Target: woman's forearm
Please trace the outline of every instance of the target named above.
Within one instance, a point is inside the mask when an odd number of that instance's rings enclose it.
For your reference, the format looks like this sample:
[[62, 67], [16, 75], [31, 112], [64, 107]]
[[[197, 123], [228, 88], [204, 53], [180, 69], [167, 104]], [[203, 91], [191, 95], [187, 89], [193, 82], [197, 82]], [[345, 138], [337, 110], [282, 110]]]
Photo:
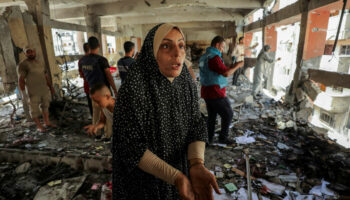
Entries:
[[205, 144], [205, 142], [201, 141], [196, 141], [189, 144], [188, 149], [188, 160], [196, 159], [200, 159], [204, 161]]
[[170, 184], [174, 184], [177, 176], [181, 172], [167, 163], [149, 150], [147, 149], [141, 159], [138, 165], [139, 168], [144, 171], [155, 176], [156, 177]]

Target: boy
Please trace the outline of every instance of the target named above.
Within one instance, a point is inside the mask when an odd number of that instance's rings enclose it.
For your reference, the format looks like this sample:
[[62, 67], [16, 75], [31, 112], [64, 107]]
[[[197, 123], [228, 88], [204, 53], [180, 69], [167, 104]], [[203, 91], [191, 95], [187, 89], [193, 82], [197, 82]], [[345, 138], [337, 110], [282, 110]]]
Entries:
[[92, 124], [84, 127], [84, 128], [89, 135], [97, 134], [98, 130], [99, 130], [105, 127], [105, 138], [107, 139], [111, 138], [112, 134], [113, 112], [114, 108], [115, 100], [112, 96], [110, 91], [106, 85], [102, 83], [98, 83], [91, 88], [90, 93], [91, 98], [101, 109], [100, 117], [99, 121], [95, 124]]

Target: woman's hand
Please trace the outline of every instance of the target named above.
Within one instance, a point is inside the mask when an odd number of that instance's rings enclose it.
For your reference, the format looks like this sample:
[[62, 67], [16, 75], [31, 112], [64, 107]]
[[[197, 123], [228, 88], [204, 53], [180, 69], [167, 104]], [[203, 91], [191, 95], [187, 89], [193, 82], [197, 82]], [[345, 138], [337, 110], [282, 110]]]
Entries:
[[176, 178], [175, 183], [175, 185], [180, 195], [183, 200], [195, 200], [194, 195], [191, 184], [189, 180], [183, 173], [179, 173]]
[[219, 188], [214, 175], [207, 170], [203, 164], [196, 164], [190, 168], [190, 177], [193, 189], [196, 197], [195, 199], [198, 200], [214, 200], [214, 199], [212, 191], [213, 187], [217, 194], [221, 194], [219, 190]]

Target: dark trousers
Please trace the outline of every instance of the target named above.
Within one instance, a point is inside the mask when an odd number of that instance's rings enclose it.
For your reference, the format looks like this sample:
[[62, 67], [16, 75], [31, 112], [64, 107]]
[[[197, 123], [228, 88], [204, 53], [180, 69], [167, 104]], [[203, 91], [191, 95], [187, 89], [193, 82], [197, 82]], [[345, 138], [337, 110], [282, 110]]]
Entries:
[[87, 99], [88, 103], [89, 110], [92, 117], [92, 104], [90, 96], [90, 94], [86, 94]]
[[215, 130], [215, 125], [217, 114], [219, 114], [222, 120], [221, 123], [221, 130], [219, 138], [219, 140], [224, 140], [228, 137], [229, 129], [233, 116], [233, 112], [229, 101], [227, 97], [219, 99], [205, 99], [207, 109], [208, 113], [208, 124], [207, 122], [208, 128], [208, 133], [209, 141], [212, 141], [213, 139], [214, 134]]
[[242, 68], [238, 68], [233, 75], [232, 81], [232, 85], [237, 85], [238, 79], [240, 74], [242, 73], [243, 69]]

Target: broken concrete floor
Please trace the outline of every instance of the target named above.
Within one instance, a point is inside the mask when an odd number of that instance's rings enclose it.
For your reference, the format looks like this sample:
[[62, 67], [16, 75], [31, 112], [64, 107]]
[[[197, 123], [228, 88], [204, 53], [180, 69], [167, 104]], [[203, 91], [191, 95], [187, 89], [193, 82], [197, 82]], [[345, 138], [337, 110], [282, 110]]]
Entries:
[[[206, 167], [216, 175], [219, 186], [226, 194], [216, 197], [216, 199], [247, 199], [246, 161], [243, 151], [249, 149], [250, 170], [252, 178], [253, 199], [335, 199], [350, 196], [350, 151], [340, 146], [325, 136], [317, 134], [306, 121], [296, 119], [293, 115], [293, 108], [288, 108], [280, 102], [263, 96], [257, 102], [250, 98], [250, 83], [245, 83], [238, 87], [232, 86], [226, 90], [233, 106], [241, 105], [241, 114], [235, 113], [235, 123], [230, 132], [230, 137], [236, 140], [236, 145], [230, 146], [214, 143], [206, 148]], [[11, 127], [9, 120], [3, 120], [0, 125], [0, 155], [0, 199], [37, 199], [44, 198], [47, 193], [39, 193], [40, 188], [49, 188], [50, 195], [61, 195], [71, 199], [100, 199], [102, 185], [111, 180], [110, 151], [110, 143], [100, 141], [88, 136], [83, 132], [82, 127], [90, 123], [87, 106], [82, 103], [86, 100], [82, 97], [75, 97], [62, 101], [58, 101], [53, 104], [55, 109], [51, 109], [52, 116], [56, 123], [60, 124], [60, 128], [50, 130], [46, 133], [37, 133], [34, 125], [22, 119], [20, 113], [17, 117], [15, 126]], [[201, 105], [201, 109], [205, 114], [205, 106]], [[220, 119], [216, 130], [220, 131]], [[7, 112], [11, 113], [11, 107], [7, 107]]]

